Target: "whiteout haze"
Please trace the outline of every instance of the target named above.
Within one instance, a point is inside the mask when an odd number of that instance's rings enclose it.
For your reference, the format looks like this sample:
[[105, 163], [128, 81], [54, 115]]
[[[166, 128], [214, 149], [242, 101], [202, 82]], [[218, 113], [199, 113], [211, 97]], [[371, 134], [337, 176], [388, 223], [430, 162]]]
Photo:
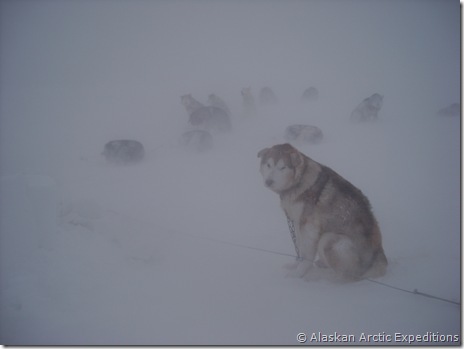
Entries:
[[[328, 166], [362, 190], [371, 203], [382, 233], [382, 244], [390, 262], [382, 282], [410, 290], [414, 289], [456, 301], [460, 299], [460, 116], [436, 116], [437, 111], [460, 101], [460, 6], [458, 1], [271, 0], [227, 1], [205, 0], [26, 1], [2, 0], [0, 4], [0, 341], [4, 345], [260, 345], [296, 345], [298, 332], [309, 329], [326, 334], [387, 334], [422, 335], [429, 333], [454, 337], [461, 332], [460, 306], [362, 281], [342, 284], [323, 280], [311, 282], [286, 277], [282, 266], [293, 261], [294, 247], [276, 195], [263, 186], [256, 154], [260, 149], [284, 142], [285, 130], [290, 125], [314, 125], [322, 131], [320, 143], [294, 145], [313, 159]], [[178, 140], [193, 127], [179, 97], [188, 93], [206, 105], [210, 94], [218, 95], [230, 108], [231, 132], [223, 135], [213, 134], [212, 148], [197, 154], [183, 149]], [[143, 160], [127, 166], [105, 161], [101, 153], [111, 140], [136, 140], [144, 146]], [[384, 98], [375, 122], [350, 123], [350, 115], [357, 105], [376, 92]], [[275, 92], [277, 104], [260, 105], [259, 90], [267, 85]], [[243, 108], [242, 89], [250, 87], [256, 107]], [[302, 93], [312, 85], [318, 90], [317, 99], [301, 102]]]

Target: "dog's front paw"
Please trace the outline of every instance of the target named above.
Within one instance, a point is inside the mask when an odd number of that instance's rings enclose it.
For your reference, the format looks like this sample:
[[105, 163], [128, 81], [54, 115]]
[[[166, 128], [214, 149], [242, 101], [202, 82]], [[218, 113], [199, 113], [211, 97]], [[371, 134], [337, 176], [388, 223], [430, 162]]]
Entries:
[[287, 270], [292, 270], [296, 269], [299, 263], [299, 260], [295, 260], [295, 261], [288, 263], [284, 264], [283, 267]]
[[313, 263], [306, 260], [302, 260], [304, 261], [299, 261], [295, 262], [296, 266], [287, 273], [287, 276], [300, 278], [304, 277], [306, 273], [307, 273], [312, 269], [313, 265]]
[[316, 281], [321, 279], [324, 274], [326, 270], [327, 269], [322, 269], [316, 266], [307, 271], [307, 272], [303, 277], [305, 281], [310, 282]]

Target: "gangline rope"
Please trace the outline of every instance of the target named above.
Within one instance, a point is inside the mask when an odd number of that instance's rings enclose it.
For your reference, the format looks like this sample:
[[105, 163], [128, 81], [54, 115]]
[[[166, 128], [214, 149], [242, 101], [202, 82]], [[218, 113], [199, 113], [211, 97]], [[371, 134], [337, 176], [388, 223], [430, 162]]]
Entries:
[[[215, 243], [232, 246], [239, 248], [247, 249], [281, 256], [292, 257], [298, 260], [303, 260], [299, 253], [296, 243], [295, 233], [293, 223], [287, 216], [287, 220], [294, 245], [296, 254], [287, 253], [266, 249], [264, 248], [251, 246], [237, 243], [216, 238], [202, 236], [172, 229], [163, 227], [163, 229], [177, 234], [189, 236], [196, 239], [207, 240]], [[460, 306], [462, 303], [445, 298], [432, 295], [418, 290], [419, 289], [410, 290], [369, 278], [364, 278], [363, 280], [388, 288], [402, 292], [425, 297], [437, 300]], [[128, 218], [141, 223], [150, 224], [150, 226], [157, 226], [151, 222], [143, 222], [142, 220], [134, 218], [124, 214]], [[113, 210], [108, 211], [120, 216], [122, 216], [122, 214]]]

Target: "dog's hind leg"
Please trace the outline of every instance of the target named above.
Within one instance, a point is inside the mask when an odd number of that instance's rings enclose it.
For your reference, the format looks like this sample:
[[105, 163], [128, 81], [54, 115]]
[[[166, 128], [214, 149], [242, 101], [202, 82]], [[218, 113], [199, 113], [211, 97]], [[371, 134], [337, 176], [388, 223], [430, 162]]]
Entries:
[[299, 260], [298, 259], [291, 262], [287, 263], [282, 266], [287, 270], [292, 270], [296, 269], [299, 263]]
[[354, 280], [359, 278], [363, 271], [361, 257], [357, 248], [350, 238], [340, 234], [330, 233], [324, 233], [319, 242], [318, 247], [318, 253], [322, 263], [333, 269], [338, 274], [344, 278]]
[[383, 250], [382, 248], [375, 253], [373, 261], [371, 266], [370, 267], [363, 276], [363, 278], [376, 278], [385, 275], [387, 268], [388, 262]]

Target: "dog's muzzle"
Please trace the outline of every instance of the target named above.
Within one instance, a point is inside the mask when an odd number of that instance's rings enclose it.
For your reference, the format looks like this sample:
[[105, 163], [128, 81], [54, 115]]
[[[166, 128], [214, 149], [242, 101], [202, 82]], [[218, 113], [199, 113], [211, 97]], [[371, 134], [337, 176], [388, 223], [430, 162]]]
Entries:
[[271, 187], [273, 185], [274, 181], [272, 179], [268, 179], [265, 181], [265, 185], [268, 187]]

